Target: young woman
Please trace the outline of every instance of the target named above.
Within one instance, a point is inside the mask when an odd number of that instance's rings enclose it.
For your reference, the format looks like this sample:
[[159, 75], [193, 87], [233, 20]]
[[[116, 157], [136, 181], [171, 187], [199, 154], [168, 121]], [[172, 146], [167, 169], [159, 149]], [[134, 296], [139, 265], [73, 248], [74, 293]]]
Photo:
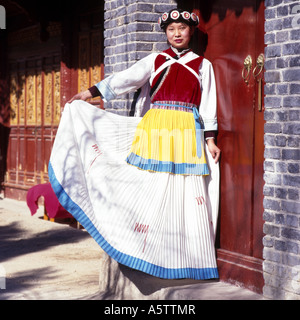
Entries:
[[[218, 277], [214, 245], [218, 206], [218, 190], [219, 178], [218, 165], [220, 150], [215, 143], [217, 128], [216, 101], [216, 90], [213, 69], [210, 62], [192, 52], [189, 45], [194, 29], [199, 24], [196, 14], [176, 9], [163, 14], [160, 20], [161, 27], [165, 32], [171, 48], [161, 53], [152, 53], [126, 70], [108, 77], [91, 88], [74, 96], [65, 107], [54, 145], [49, 165], [50, 182], [60, 202], [86, 229], [102, 248], [115, 260], [130, 267], [158, 277], [171, 279], [182, 278], [205, 279]], [[98, 109], [83, 101], [98, 95], [105, 101], [138, 89], [142, 89], [136, 105], [136, 117], [124, 117]]]

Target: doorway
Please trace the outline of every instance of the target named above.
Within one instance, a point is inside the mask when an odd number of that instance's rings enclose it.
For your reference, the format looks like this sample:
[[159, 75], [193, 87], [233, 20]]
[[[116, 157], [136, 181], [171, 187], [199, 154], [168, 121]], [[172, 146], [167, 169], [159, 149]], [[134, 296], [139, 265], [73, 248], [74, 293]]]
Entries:
[[[6, 197], [25, 201], [28, 189], [34, 185], [48, 182], [48, 164], [53, 144], [60, 119], [62, 106], [76, 93], [100, 81], [103, 76], [103, 24], [104, 10], [103, 3], [95, 0], [87, 0], [85, 4], [74, 1], [72, 7], [62, 3], [60, 13], [55, 6], [58, 3], [46, 3], [52, 10], [41, 10], [39, 20], [28, 19], [28, 16], [34, 16], [35, 9], [29, 4], [19, 11], [12, 7], [8, 10], [7, 51], [5, 59], [8, 71], [7, 87], [4, 93], [7, 95], [10, 133], [8, 137], [7, 164], [4, 185]], [[100, 99], [92, 101], [95, 105], [100, 106]], [[13, 22], [17, 20], [24, 21], [20, 25]], [[0, 173], [4, 171], [1, 164]]]
[[219, 131], [217, 142], [222, 151], [220, 166], [221, 175], [220, 194], [219, 229], [217, 243], [217, 250], [218, 264], [221, 280], [241, 285], [259, 293], [262, 292], [263, 285], [262, 262], [263, 242], [263, 183], [264, 139], [263, 74], [264, 31], [264, 1], [260, 0], [239, 1], [235, 0], [220, 0], [206, 1], [194, 0], [192, 1], [178, 1], [178, 7], [197, 12], [200, 19], [199, 35], [196, 41], [198, 52], [213, 63], [216, 78], [218, 105], [218, 117]]

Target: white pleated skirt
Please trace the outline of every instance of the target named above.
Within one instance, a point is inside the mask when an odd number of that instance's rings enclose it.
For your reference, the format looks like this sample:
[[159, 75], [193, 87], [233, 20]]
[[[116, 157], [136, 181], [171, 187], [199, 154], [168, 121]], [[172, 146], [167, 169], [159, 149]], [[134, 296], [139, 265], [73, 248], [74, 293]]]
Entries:
[[53, 147], [49, 164], [49, 178], [54, 191], [63, 207], [77, 219], [103, 249], [114, 259], [120, 263], [160, 278], [171, 279], [187, 278], [198, 279], [218, 278], [214, 241], [217, 221], [219, 197], [219, 167], [214, 162], [210, 154], [206, 152], [207, 160], [210, 172], [209, 176], [189, 175], [178, 175], [162, 172], [153, 172], [142, 170], [126, 162], [136, 130], [141, 118], [121, 116], [101, 110], [83, 101], [75, 101], [66, 105], [61, 120]]

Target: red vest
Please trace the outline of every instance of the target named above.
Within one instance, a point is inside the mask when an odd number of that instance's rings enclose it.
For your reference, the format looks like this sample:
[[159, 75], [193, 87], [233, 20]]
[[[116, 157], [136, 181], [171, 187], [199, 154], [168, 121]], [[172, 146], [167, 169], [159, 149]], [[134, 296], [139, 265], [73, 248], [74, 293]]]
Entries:
[[[174, 62], [168, 69], [163, 70], [153, 79], [152, 86], [151, 99], [152, 103], [156, 101], [173, 101], [191, 103], [199, 106], [201, 99], [201, 90], [199, 80], [186, 68], [179, 63]], [[203, 57], [198, 57], [185, 64], [193, 69], [198, 75], [200, 66], [203, 60]], [[158, 55], [155, 61], [155, 70], [157, 70], [162, 64], [166, 62], [168, 58], [163, 55]], [[176, 53], [170, 48], [164, 52], [175, 58], [176, 58]], [[181, 56], [185, 56], [189, 51]]]

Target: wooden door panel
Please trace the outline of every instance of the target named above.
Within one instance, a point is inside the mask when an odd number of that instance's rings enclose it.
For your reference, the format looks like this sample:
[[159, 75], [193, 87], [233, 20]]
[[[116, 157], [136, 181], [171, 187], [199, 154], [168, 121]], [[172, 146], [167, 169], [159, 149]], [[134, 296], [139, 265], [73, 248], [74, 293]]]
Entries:
[[26, 151], [25, 138], [25, 134], [24, 130], [20, 130], [19, 143], [19, 149], [18, 166], [18, 170], [19, 182], [24, 183], [24, 172], [26, 165]]
[[35, 183], [35, 179], [36, 155], [36, 143], [35, 139], [29, 136], [30, 137], [27, 136], [25, 140], [25, 158], [26, 160], [24, 165], [25, 165], [24, 169], [25, 179], [24, 181], [25, 185], [31, 185]]
[[[222, 151], [221, 168], [221, 181], [220, 226], [221, 230], [220, 239], [221, 248], [246, 255], [252, 254], [250, 245], [252, 233], [251, 227], [252, 211], [252, 201], [253, 139], [253, 125], [254, 121], [253, 98], [253, 87], [245, 83], [241, 75], [244, 60], [247, 55], [255, 56], [255, 36], [256, 24], [255, 13], [252, 8], [244, 8], [242, 2], [231, 2], [229, 7], [227, 1], [216, 1], [212, 7], [213, 13], [210, 20], [205, 25], [205, 29], [209, 31], [209, 37], [207, 49], [205, 55], [213, 64], [215, 70], [218, 95], [218, 111], [219, 131], [218, 142]], [[236, 31], [247, 29], [247, 33]], [[241, 13], [236, 16], [236, 12]]]
[[10, 147], [8, 151], [8, 163], [10, 164], [8, 170], [8, 174], [9, 176], [14, 174], [14, 179], [16, 176], [18, 159], [19, 156], [18, 143], [17, 144], [18, 139], [15, 135], [14, 137], [11, 133], [10, 138]]
[[[193, 9], [200, 15], [200, 26], [206, 30], [208, 35], [208, 41], [204, 53], [205, 58], [212, 62], [216, 77], [218, 108], [218, 119], [219, 127], [218, 144], [222, 151], [220, 166], [221, 177], [220, 198], [218, 253], [218, 260], [221, 279], [242, 284], [256, 291], [261, 292], [263, 284], [262, 269], [262, 231], [263, 223], [262, 218], [263, 188], [263, 129], [264, 125], [263, 112], [257, 112], [257, 84], [252, 74], [258, 55], [263, 52], [264, 42], [263, 36], [264, 4], [262, 0], [249, 0], [245, 1], [231, 0], [218, 0], [206, 2], [195, 0]], [[253, 64], [248, 83], [243, 80], [242, 73], [244, 61], [249, 54], [252, 58]]]
[[[23, 61], [23, 57], [10, 63], [11, 76], [10, 83], [11, 127], [11, 131], [9, 141], [9, 155], [7, 163], [7, 173], [5, 186], [7, 196], [19, 199], [25, 199], [28, 188], [39, 183], [44, 183], [48, 181], [46, 161], [48, 165], [52, 144], [44, 147], [44, 130], [48, 124], [48, 135], [54, 137], [55, 126], [57, 127], [60, 115], [60, 65], [55, 64], [59, 59], [59, 53], [54, 52], [49, 56], [48, 52], [44, 58], [40, 56], [32, 57], [27, 61]], [[45, 153], [46, 148], [49, 148], [49, 152]], [[47, 65], [51, 63], [51, 68]]]
[[43, 163], [44, 156], [43, 149], [43, 140], [41, 129], [39, 129], [37, 133], [37, 137], [35, 141], [36, 151], [35, 161], [36, 165], [36, 169], [35, 169], [37, 173], [40, 173], [40, 175], [36, 175], [36, 182], [37, 184], [41, 183], [45, 181], [42, 174], [44, 170]]
[[[9, 98], [11, 114], [10, 121], [11, 130], [9, 139], [7, 169], [5, 187], [6, 197], [25, 200], [27, 189], [36, 184], [48, 182], [48, 167], [51, 151], [61, 114], [61, 108], [71, 96], [84, 88], [88, 88], [103, 77], [103, 35], [102, 23], [91, 24], [91, 16], [85, 13], [73, 23], [69, 20], [70, 26], [66, 21], [62, 24], [54, 22], [49, 25], [50, 39], [44, 43], [34, 37], [40, 33], [37, 25], [10, 34], [9, 39], [8, 62], [10, 79]], [[20, 42], [24, 45], [20, 35], [28, 35], [23, 38], [30, 39], [26, 46], [26, 55], [20, 48]], [[80, 20], [84, 19], [83, 30], [79, 30]], [[61, 52], [62, 37], [64, 41], [64, 48]], [[97, 105], [101, 102], [97, 99], [92, 102]]]

